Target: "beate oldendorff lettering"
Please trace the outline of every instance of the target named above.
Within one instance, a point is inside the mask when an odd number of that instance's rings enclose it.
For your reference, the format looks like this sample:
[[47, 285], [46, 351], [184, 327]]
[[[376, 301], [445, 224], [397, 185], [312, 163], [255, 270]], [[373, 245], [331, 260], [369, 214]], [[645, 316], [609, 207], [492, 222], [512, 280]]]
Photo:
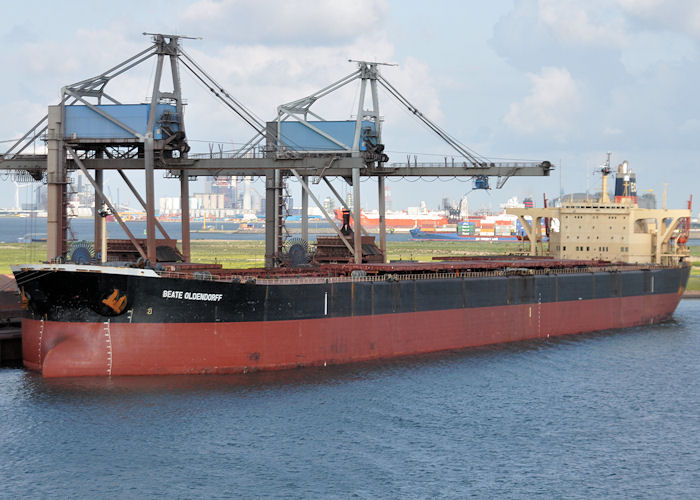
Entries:
[[163, 290], [162, 295], [163, 298], [170, 298], [184, 300], [207, 301], [212, 301], [216, 302], [221, 301], [223, 295], [214, 293], [192, 292], [185, 292], [181, 290]]

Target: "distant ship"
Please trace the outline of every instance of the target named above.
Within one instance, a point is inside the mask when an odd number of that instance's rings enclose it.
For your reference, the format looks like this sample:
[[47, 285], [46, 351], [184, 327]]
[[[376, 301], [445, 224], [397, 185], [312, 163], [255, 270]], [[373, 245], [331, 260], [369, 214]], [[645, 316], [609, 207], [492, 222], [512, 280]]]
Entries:
[[448, 227], [429, 229], [415, 228], [409, 231], [413, 240], [446, 241], [518, 241], [524, 239], [525, 233], [517, 218], [504, 212], [498, 215], [480, 216], [473, 216]]
[[[428, 228], [436, 228], [448, 225], [448, 217], [442, 214], [434, 212], [418, 213], [412, 214], [405, 211], [390, 211], [386, 213], [385, 221], [388, 229], [395, 229]], [[379, 227], [379, 212], [375, 210], [373, 211], [367, 211], [361, 210], [361, 225], [368, 229], [375, 229]], [[335, 215], [337, 220], [342, 222], [342, 210], [336, 208]], [[351, 220], [351, 225], [355, 222]]]
[[424, 231], [419, 228], [409, 230], [412, 240], [441, 241], [508, 241], [515, 242], [524, 238], [515, 234], [505, 234], [501, 235], [489, 234], [471, 234], [454, 232]]

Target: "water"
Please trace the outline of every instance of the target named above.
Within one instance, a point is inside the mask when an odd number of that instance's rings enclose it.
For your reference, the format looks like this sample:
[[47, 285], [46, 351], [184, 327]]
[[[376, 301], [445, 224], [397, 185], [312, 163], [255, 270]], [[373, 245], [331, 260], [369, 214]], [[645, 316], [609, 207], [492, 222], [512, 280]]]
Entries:
[[[27, 235], [40, 235], [46, 238], [46, 218], [1, 217], [0, 222], [0, 242], [16, 242]], [[265, 240], [265, 233], [231, 233], [197, 232], [203, 229], [203, 224], [199, 222], [191, 222], [191, 239], [224, 240]], [[92, 241], [94, 237], [94, 228], [92, 219], [82, 218], [71, 219], [70, 223], [75, 239]], [[108, 238], [123, 239], [129, 238], [116, 221], [111, 221], [107, 224]], [[182, 235], [180, 222], [161, 222], [169, 236], [180, 241]], [[130, 221], [127, 225], [136, 238], [145, 238], [146, 221]], [[226, 230], [233, 230], [238, 229], [240, 223], [230, 222], [208, 222], [205, 227]], [[408, 232], [387, 233], [387, 241], [411, 241], [411, 236]], [[310, 223], [310, 234], [312, 241], [316, 234], [315, 228], [328, 228], [327, 223]], [[291, 224], [296, 236], [300, 236], [300, 224]], [[700, 240], [689, 240], [689, 246], [695, 246], [700, 245]], [[158, 237], [163, 237], [158, 230], [157, 232]]]
[[700, 300], [682, 300], [673, 321], [662, 325], [483, 348], [386, 362], [241, 376], [130, 377], [126, 378], [45, 380], [21, 370], [0, 369], [0, 474], [3, 497], [134, 497], [437, 498], [535, 498], [692, 498], [700, 489]]
[[[40, 235], [46, 238], [46, 218], [2, 217], [0, 221], [0, 242], [16, 242], [27, 235]], [[199, 232], [203, 227], [202, 222], [191, 222], [191, 239], [224, 240], [265, 240], [265, 233], [229, 233]], [[94, 237], [94, 228], [92, 219], [71, 219], [70, 223], [75, 239], [92, 241]], [[107, 224], [108, 238], [123, 239], [129, 238], [116, 221], [111, 221]], [[146, 221], [132, 221], [127, 223], [128, 228], [136, 238], [145, 238]], [[170, 237], [179, 240], [182, 234], [180, 222], [160, 222]], [[211, 229], [235, 230], [239, 228], [239, 223], [231, 222], [207, 222], [206, 228]], [[386, 238], [390, 241], [409, 241], [411, 238], [409, 233], [388, 233]], [[325, 223], [310, 223], [310, 236], [315, 237], [317, 228], [325, 229], [329, 226]], [[292, 225], [293, 230], [300, 236], [300, 224]], [[158, 230], [157, 232], [158, 237], [163, 237]]]

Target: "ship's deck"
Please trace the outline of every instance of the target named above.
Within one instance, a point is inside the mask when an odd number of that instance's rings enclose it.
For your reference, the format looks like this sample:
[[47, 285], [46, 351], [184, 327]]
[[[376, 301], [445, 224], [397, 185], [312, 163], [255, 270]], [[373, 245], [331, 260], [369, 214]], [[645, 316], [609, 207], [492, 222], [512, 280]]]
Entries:
[[465, 275], [473, 273], [524, 274], [539, 274], [556, 271], [561, 272], [588, 272], [630, 269], [648, 269], [656, 266], [648, 264], [635, 265], [586, 260], [560, 260], [549, 257], [507, 256], [450, 256], [436, 258], [431, 262], [405, 261], [394, 261], [384, 264], [326, 264], [301, 267], [226, 269], [219, 264], [196, 264], [186, 263], [164, 264], [164, 269], [158, 272], [162, 276], [176, 276], [185, 278], [227, 280], [235, 279], [276, 280], [315, 278], [378, 278], [389, 276], [400, 279], [441, 275]]
[[396, 281], [471, 278], [598, 273], [617, 273], [630, 271], [678, 268], [690, 265], [686, 263], [672, 266], [649, 264], [633, 264], [580, 260], [560, 260], [547, 257], [491, 256], [465, 257], [452, 256], [440, 261], [427, 262], [401, 261], [384, 264], [325, 264], [305, 267], [268, 269], [260, 268], [236, 269], [224, 269], [221, 264], [159, 263], [156, 268], [121, 265], [35, 264], [13, 267], [13, 272], [26, 274], [24, 279], [32, 280], [46, 273], [59, 272], [72, 272], [99, 273], [160, 278], [168, 278], [236, 283], [279, 284], [298, 284], [379, 281]]

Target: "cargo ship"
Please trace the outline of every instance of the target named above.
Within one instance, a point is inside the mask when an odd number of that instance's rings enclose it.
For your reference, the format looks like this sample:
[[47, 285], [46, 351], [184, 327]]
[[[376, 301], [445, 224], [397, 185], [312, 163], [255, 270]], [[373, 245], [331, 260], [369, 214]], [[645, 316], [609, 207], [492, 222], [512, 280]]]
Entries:
[[[439, 227], [416, 227], [408, 231], [412, 239], [419, 241], [478, 241], [482, 242], [493, 241], [507, 241], [516, 242], [524, 239], [526, 235], [517, 217], [511, 214], [503, 212], [495, 215], [487, 215], [469, 216], [450, 225]], [[535, 207], [531, 201], [526, 200], [524, 206], [531, 208]], [[517, 207], [514, 203], [513, 208]]]
[[[640, 209], [631, 194], [612, 202], [606, 194], [606, 171], [600, 200], [566, 203], [558, 207], [510, 209], [528, 234], [529, 255], [496, 257], [449, 257], [431, 262], [351, 263], [330, 251], [324, 263], [292, 268], [229, 270], [216, 266], [164, 262], [151, 267], [62, 264], [25, 265], [12, 267], [23, 302], [23, 360], [26, 367], [48, 377], [207, 373], [241, 373], [376, 360], [446, 350], [657, 323], [670, 319], [686, 286], [690, 271], [686, 241], [690, 210]], [[362, 237], [363, 254], [373, 254], [371, 237]], [[546, 249], [540, 226], [546, 225], [549, 239]], [[352, 243], [351, 229], [342, 233]]]

